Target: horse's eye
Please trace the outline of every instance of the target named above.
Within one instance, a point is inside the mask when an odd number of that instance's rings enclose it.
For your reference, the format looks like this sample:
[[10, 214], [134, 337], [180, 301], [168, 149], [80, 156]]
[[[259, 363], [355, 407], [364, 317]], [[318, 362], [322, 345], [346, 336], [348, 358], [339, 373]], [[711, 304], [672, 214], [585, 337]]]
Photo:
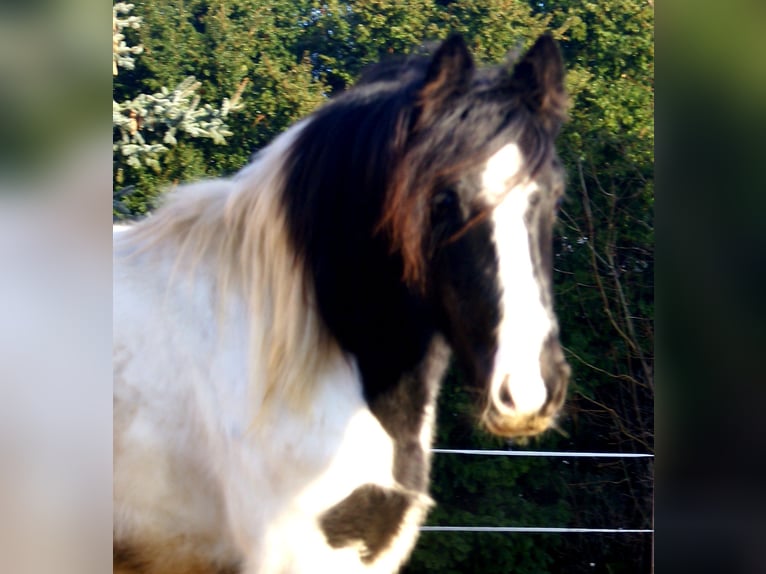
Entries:
[[433, 207], [438, 211], [452, 210], [457, 205], [458, 201], [457, 195], [455, 191], [451, 189], [448, 189], [437, 192], [433, 198]]
[[555, 203], [555, 209], [556, 213], [558, 213], [562, 205], [563, 201], [563, 196], [559, 196], [561, 197], [558, 197]]

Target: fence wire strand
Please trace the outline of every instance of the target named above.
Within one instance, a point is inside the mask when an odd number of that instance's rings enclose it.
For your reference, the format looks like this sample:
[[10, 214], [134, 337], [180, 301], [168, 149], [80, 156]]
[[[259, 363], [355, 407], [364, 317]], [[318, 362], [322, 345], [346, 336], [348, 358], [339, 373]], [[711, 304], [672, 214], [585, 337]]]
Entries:
[[[420, 526], [420, 532], [483, 532], [506, 533], [641, 533], [654, 533], [653, 529], [598, 528], [537, 527], [500, 527], [478, 526]], [[562, 458], [654, 458], [654, 454], [642, 453], [613, 453], [581, 452], [529, 451], [454, 449], [444, 449], [436, 448], [431, 451], [437, 454], [457, 454], [495, 456], [557, 457]]]

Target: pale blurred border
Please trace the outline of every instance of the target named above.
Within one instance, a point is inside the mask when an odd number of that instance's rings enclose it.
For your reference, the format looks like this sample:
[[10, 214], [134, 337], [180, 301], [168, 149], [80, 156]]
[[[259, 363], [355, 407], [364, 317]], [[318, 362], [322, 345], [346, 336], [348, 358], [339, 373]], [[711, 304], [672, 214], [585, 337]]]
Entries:
[[[0, 7], [0, 573], [102, 574], [111, 570], [111, 246], [110, 6], [95, 0], [30, 1]], [[659, 572], [766, 572], [764, 481], [766, 370], [762, 367], [766, 336], [766, 63], [766, 5], [761, 1], [666, 0], [657, 2], [657, 375], [657, 563]]]
[[46, 573], [67, 574], [105, 573], [111, 571], [111, 255], [111, 248], [110, 6], [95, 0], [3, 3], [0, 9], [0, 572], [9, 574]]
[[766, 3], [756, 0], [658, 0], [656, 6], [656, 283], [656, 413], [656, 555], [658, 572], [766, 573], [766, 499], [764, 495], [766, 442], [766, 370], [763, 365], [766, 346], [766, 56]]

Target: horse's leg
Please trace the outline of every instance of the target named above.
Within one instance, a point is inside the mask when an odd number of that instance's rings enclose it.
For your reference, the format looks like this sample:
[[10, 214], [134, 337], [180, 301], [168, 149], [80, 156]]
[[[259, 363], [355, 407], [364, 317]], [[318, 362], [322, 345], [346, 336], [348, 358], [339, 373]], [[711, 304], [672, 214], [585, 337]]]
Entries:
[[173, 540], [162, 542], [158, 540], [152, 543], [131, 547], [119, 544], [115, 544], [113, 552], [113, 574], [241, 574], [242, 569], [238, 560], [217, 560], [211, 557], [205, 549], [196, 547], [194, 541], [179, 543]]

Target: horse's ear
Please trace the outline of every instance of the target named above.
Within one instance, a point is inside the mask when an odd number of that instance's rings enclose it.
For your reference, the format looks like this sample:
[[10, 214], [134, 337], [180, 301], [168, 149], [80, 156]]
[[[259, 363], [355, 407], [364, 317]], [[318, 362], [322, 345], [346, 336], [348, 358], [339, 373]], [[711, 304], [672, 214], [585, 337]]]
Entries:
[[429, 62], [423, 86], [420, 92], [420, 103], [426, 116], [438, 108], [454, 96], [465, 92], [469, 88], [475, 67], [472, 57], [461, 35], [453, 34], [440, 45]]
[[565, 69], [562, 57], [558, 45], [548, 32], [537, 39], [535, 43], [523, 57], [514, 67], [511, 78], [513, 89], [520, 94], [523, 100], [530, 109], [541, 117], [552, 131], [557, 131], [561, 123], [565, 119], [569, 102], [564, 86]]

